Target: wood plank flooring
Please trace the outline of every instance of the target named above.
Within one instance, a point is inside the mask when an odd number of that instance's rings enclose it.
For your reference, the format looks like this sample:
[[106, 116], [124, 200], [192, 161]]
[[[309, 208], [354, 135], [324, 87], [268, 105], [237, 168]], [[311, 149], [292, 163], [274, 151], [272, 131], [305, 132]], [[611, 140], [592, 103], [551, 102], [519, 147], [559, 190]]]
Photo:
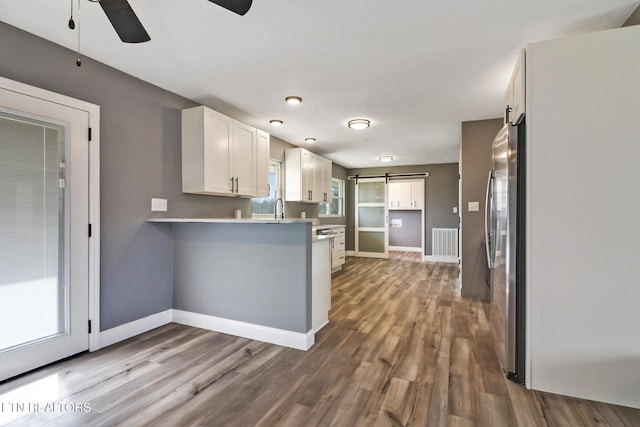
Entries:
[[422, 263], [410, 254], [396, 254], [389, 260], [349, 258], [343, 271], [333, 275], [331, 323], [318, 333], [316, 344], [307, 352], [299, 351], [175, 324], [170, 324], [95, 353], [86, 353], [0, 384], [0, 401], [18, 399], [11, 395], [31, 386], [44, 393], [43, 382], [54, 381], [54, 394], [44, 398], [65, 404], [89, 403], [90, 411], [63, 411], [29, 413], [7, 424], [11, 426], [360, 426], [640, 426], [640, 410], [632, 409], [527, 390], [505, 379], [494, 356], [489, 329], [487, 304], [459, 297], [458, 265]]

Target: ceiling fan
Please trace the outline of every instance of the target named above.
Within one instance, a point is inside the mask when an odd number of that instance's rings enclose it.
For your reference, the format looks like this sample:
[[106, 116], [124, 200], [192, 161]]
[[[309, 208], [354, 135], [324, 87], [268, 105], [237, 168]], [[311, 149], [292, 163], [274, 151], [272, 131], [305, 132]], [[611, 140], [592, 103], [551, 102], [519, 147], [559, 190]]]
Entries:
[[[150, 37], [137, 17], [127, 0], [89, 0], [95, 2], [99, 2], [102, 8], [121, 40], [126, 43], [139, 43], [149, 41]], [[208, 0], [226, 9], [239, 15], [246, 15], [252, 4], [252, 0]]]

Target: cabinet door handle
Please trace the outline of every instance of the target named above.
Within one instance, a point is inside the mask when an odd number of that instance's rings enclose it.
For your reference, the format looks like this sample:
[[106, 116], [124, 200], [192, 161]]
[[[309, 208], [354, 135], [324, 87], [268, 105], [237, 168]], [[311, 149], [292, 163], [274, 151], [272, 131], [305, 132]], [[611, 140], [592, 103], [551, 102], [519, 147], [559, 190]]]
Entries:
[[234, 193], [234, 179], [232, 176], [230, 180], [231, 182], [231, 192]]
[[238, 181], [239, 183], [239, 179], [237, 176], [235, 179], [235, 185], [236, 189], [235, 192], [238, 193], [239, 191], [239, 186]]

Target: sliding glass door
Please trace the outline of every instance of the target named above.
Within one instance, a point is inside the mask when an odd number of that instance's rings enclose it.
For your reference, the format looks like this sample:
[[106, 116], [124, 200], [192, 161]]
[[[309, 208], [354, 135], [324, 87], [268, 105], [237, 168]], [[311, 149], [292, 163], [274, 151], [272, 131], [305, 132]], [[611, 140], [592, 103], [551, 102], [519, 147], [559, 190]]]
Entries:
[[372, 179], [361, 180], [356, 183], [355, 224], [355, 256], [381, 258], [388, 258], [388, 225], [387, 184], [384, 178]]

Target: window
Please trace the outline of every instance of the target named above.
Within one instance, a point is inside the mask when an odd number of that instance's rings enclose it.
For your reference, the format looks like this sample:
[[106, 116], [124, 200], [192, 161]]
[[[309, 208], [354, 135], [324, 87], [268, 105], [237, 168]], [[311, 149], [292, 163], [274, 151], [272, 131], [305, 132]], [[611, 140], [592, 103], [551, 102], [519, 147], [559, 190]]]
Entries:
[[252, 217], [270, 217], [274, 215], [275, 204], [277, 199], [283, 196], [282, 193], [281, 162], [271, 159], [269, 165], [269, 188], [270, 190], [269, 197], [261, 198], [252, 198]]
[[340, 179], [336, 178], [332, 178], [331, 183], [331, 203], [320, 203], [318, 206], [318, 216], [344, 216], [344, 181]]

